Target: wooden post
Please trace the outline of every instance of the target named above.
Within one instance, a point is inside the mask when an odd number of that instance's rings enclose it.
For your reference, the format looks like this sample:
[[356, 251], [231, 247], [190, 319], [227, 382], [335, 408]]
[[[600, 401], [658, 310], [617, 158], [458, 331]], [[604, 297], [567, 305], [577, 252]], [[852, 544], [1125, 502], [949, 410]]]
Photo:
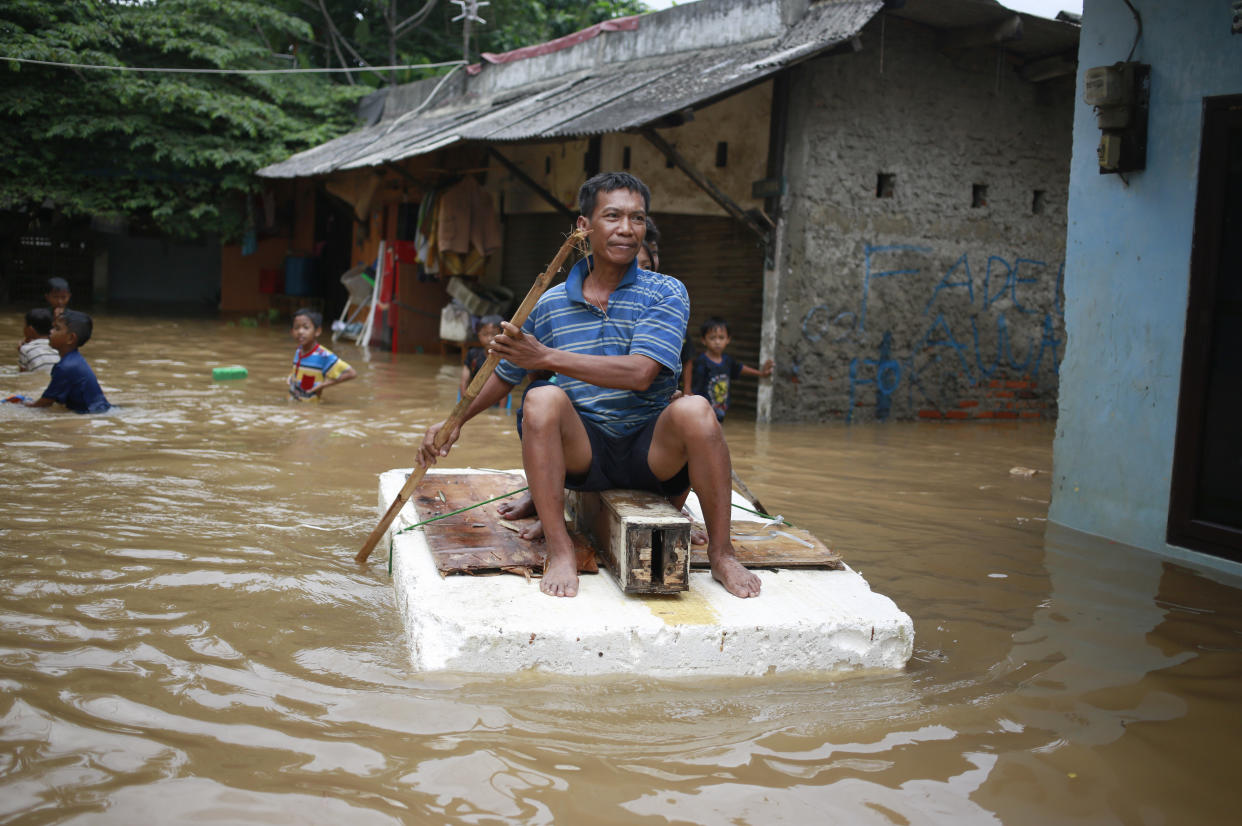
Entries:
[[526, 186], [538, 195], [560, 213], [572, 220], [577, 217], [577, 213], [562, 203], [551, 193], [535, 181], [508, 158], [489, 145], [487, 148], [488, 154]]
[[766, 246], [769, 241], [768, 230], [762, 227], [729, 196], [696, 168], [675, 148], [653, 129], [647, 128], [642, 130], [643, 136], [675, 165], [679, 168], [734, 218], [752, 230]]
[[689, 589], [690, 521], [664, 498], [652, 493], [630, 490], [609, 490], [600, 492], [567, 492], [566, 505], [577, 528], [592, 539], [593, 546], [609, 571], [625, 593], [668, 594], [685, 591]]

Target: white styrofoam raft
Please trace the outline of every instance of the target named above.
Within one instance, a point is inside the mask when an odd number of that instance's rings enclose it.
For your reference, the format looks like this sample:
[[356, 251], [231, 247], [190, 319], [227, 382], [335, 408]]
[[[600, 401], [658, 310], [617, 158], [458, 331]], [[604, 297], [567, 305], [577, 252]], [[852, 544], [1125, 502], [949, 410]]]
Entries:
[[[739, 599], [729, 594], [705, 572], [692, 572], [690, 591], [674, 596], [626, 596], [607, 573], [581, 576], [576, 598], [554, 598], [541, 593], [537, 581], [513, 575], [440, 577], [420, 529], [397, 535], [393, 541], [393, 579], [415, 669], [499, 673], [531, 669], [570, 674], [640, 673], [656, 676], [757, 675], [780, 672], [903, 668], [913, 652], [913, 621], [886, 596], [873, 592], [865, 580], [855, 571], [759, 570], [763, 590], [759, 598]], [[380, 476], [379, 509], [382, 514], [394, 499], [409, 471], [393, 469]], [[394, 523], [393, 531], [417, 522], [413, 505], [407, 505]], [[382, 541], [375, 557], [383, 560], [388, 541]], [[735, 509], [734, 519], [755, 517]]]

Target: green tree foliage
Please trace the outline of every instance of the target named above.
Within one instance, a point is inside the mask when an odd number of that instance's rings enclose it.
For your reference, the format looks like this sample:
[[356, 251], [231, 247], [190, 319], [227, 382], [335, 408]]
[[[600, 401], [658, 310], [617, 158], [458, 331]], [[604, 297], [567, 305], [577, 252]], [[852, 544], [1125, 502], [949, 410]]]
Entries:
[[[316, 29], [316, 61], [323, 65], [401, 65], [458, 60], [463, 57], [462, 23], [451, 20], [461, 12], [461, 7], [443, 0], [296, 0]], [[649, 10], [642, 0], [492, 0], [479, 11], [486, 24], [473, 24], [469, 60], [477, 60], [482, 52], [501, 52], [554, 39], [608, 19], [643, 13]], [[363, 71], [353, 76], [358, 82], [380, 87], [389, 81], [389, 75]], [[396, 82], [403, 83], [419, 79], [424, 74], [408, 71], [396, 73]], [[401, 25], [414, 20], [418, 25]]]
[[[122, 214], [174, 235], [191, 236], [210, 231], [233, 237], [241, 230], [245, 194], [254, 187], [254, 170], [348, 130], [353, 124], [353, 104], [360, 92], [322, 76], [182, 74], [73, 69], [7, 62], [0, 66], [0, 113], [6, 124], [0, 139], [6, 170], [0, 178], [0, 208], [12, 209], [49, 204], [67, 214]], [[296, 44], [314, 37], [309, 23], [263, 0], [8, 0], [0, 6], [0, 55], [48, 61], [116, 66], [230, 69], [295, 67], [289, 56]]]
[[[348, 131], [354, 124], [353, 107], [359, 96], [384, 84], [425, 78], [426, 71], [376, 72], [365, 67], [461, 60], [462, 24], [451, 20], [461, 9], [446, 0], [4, 0], [0, 5], [0, 55], [72, 64], [203, 69], [350, 67], [359, 71], [346, 75], [242, 75], [86, 70], [0, 61], [1, 151], [6, 166], [0, 177], [0, 211], [49, 205], [68, 215], [121, 215], [178, 237], [213, 233], [235, 239], [244, 227], [244, 195], [256, 188], [255, 170]], [[480, 12], [487, 24], [473, 26], [471, 58], [556, 38], [606, 19], [647, 11], [642, 0], [494, 0]]]

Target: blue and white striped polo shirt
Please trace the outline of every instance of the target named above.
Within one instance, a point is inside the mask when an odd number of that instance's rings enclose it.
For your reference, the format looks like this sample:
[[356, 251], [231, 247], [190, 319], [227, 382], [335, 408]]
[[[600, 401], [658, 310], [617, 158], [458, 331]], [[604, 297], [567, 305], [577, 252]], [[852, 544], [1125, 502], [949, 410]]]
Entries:
[[[545, 345], [560, 350], [590, 355], [620, 356], [640, 353], [658, 362], [662, 368], [647, 390], [640, 392], [603, 388], [566, 376], [558, 376], [557, 383], [570, 398], [580, 415], [611, 435], [620, 436], [633, 432], [665, 408], [678, 384], [681, 369], [680, 353], [689, 317], [689, 297], [683, 284], [675, 278], [638, 268], [634, 261], [609, 299], [606, 313], [584, 300], [583, 289], [590, 259], [584, 259], [572, 268], [565, 283], [553, 287], [542, 296], [522, 328]], [[502, 360], [495, 373], [507, 383], [518, 384], [528, 371]]]

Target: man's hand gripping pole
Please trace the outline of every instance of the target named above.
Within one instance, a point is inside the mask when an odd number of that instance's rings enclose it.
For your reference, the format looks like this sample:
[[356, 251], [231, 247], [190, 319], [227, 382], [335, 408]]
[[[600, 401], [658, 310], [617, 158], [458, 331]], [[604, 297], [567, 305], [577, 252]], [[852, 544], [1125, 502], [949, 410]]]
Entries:
[[[547, 268], [536, 280], [510, 320], [521, 336], [520, 330], [539, 298], [549, 287], [571, 251], [585, 241], [589, 231], [577, 229], [567, 238]], [[488, 357], [455, 406], [434, 439], [434, 445], [437, 451], [442, 448], [452, 432], [464, 422], [467, 410], [495, 369], [501, 357], [490, 351]], [[423, 465], [415, 468], [390, 506], [355, 557], [355, 562], [364, 563], [426, 474], [427, 466]]]

